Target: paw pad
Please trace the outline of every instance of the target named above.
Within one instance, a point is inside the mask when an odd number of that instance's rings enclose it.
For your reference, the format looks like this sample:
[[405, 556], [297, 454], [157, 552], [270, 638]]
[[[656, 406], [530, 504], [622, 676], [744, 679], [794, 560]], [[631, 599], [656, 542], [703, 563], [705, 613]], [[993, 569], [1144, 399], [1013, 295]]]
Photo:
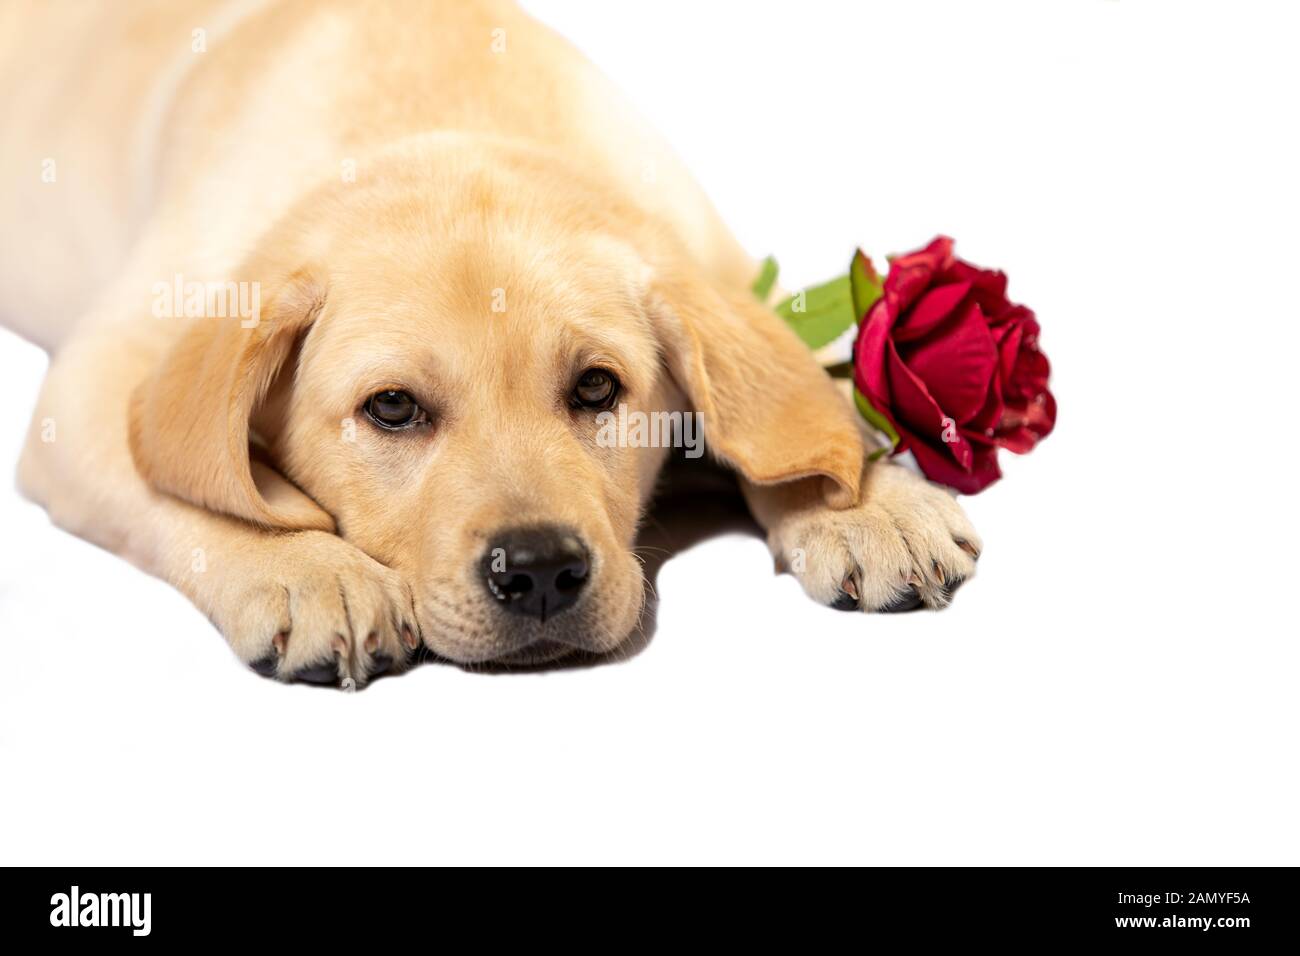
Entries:
[[923, 602], [920, 592], [915, 585], [908, 585], [907, 589], [902, 592], [899, 596], [887, 604], [877, 608], [877, 613], [903, 613], [915, 610], [921, 607]]

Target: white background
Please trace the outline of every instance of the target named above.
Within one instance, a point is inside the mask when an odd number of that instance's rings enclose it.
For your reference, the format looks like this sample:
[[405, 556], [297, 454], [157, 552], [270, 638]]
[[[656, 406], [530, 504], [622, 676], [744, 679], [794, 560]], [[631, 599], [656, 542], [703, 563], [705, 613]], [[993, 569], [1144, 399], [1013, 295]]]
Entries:
[[[775, 578], [762, 541], [740, 534], [717, 537], [669, 560], [659, 577], [659, 627], [645, 651], [621, 664], [532, 675], [483, 676], [431, 665], [354, 695], [273, 684], [242, 669], [204, 618], [168, 587], [60, 531], [7, 488], [0, 495], [0, 861], [11, 863], [776, 862], [1142, 864], [1299, 864], [1297, 740], [1295, 393], [1298, 252], [1295, 21], [1282, 4], [1071, 1], [730, 4], [648, 2], [527, 4], [607, 69], [678, 148], [753, 253], [778, 253], [788, 287], [830, 277], [859, 243], [879, 258], [948, 232], [966, 258], [1009, 271], [1013, 296], [1038, 310], [1061, 410], [1058, 431], [1028, 458], [1005, 460], [1005, 481], [966, 503], [988, 546], [979, 575], [946, 613], [867, 617], [816, 608], [789, 577]], [[11, 474], [45, 361], [40, 351], [0, 332], [0, 468]]]

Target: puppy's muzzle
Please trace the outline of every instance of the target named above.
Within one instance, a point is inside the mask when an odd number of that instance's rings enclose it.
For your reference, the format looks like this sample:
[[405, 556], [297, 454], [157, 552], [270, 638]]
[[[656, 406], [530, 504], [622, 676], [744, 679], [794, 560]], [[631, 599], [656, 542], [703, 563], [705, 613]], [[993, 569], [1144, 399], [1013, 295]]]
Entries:
[[500, 534], [490, 543], [483, 562], [485, 586], [494, 599], [509, 611], [544, 621], [576, 603], [588, 580], [590, 565], [588, 548], [574, 532], [555, 526], [544, 526], [510, 529]]

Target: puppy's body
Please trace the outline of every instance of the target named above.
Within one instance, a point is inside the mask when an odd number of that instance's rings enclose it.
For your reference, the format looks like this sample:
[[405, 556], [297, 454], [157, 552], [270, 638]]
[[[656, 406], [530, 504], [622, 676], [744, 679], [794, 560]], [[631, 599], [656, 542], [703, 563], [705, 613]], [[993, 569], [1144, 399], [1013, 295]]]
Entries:
[[[616, 374], [620, 401], [637, 410], [696, 409], [713, 453], [734, 467], [777, 556], [818, 600], [873, 609], [914, 601], [943, 605], [952, 582], [971, 573], [978, 540], [951, 498], [894, 466], [866, 466], [854, 416], [797, 340], [747, 293], [755, 268], [682, 166], [582, 57], [508, 3], [200, 2], [149, 5], [15, 4], [0, 11], [0, 179], [17, 186], [0, 194], [0, 317], [55, 355], [20, 467], [20, 485], [61, 524], [176, 584], [217, 623], [241, 658], [281, 677], [364, 678], [401, 662], [418, 641], [453, 660], [541, 660], [578, 648], [608, 651], [631, 632], [643, 597], [631, 540], [664, 455], [660, 448], [606, 449], [594, 441], [591, 415], [565, 398], [585, 368]], [[501, 591], [482, 587], [486, 561], [516, 529], [550, 529], [582, 551], [582, 595], [563, 616], [503, 615]], [[247, 283], [262, 299], [258, 318], [158, 316], [159, 288], [179, 281]], [[366, 421], [367, 394], [401, 389], [429, 411], [427, 426], [391, 433]]]

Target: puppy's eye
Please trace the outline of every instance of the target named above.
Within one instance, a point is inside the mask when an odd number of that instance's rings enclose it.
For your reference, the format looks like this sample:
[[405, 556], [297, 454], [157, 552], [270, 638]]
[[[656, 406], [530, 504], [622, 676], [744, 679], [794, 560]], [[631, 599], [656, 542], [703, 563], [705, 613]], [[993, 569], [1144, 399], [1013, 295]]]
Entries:
[[372, 395], [365, 404], [365, 412], [380, 427], [391, 430], [400, 429], [427, 420], [427, 416], [409, 393], [397, 390], [386, 390]]
[[620, 383], [614, 374], [604, 369], [594, 368], [584, 372], [576, 384], [572, 394], [572, 401], [575, 407], [594, 408], [609, 408], [619, 393]]

